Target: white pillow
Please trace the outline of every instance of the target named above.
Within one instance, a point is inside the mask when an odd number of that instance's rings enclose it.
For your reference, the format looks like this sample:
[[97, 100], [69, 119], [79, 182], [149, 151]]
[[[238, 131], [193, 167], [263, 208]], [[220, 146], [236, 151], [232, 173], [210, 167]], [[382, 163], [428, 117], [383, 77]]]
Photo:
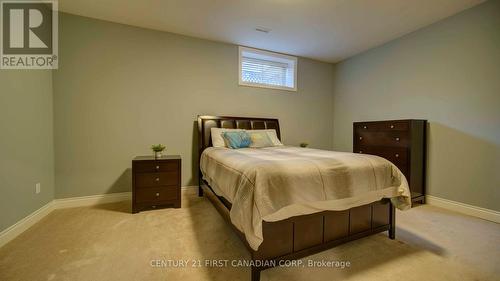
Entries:
[[237, 129], [219, 128], [213, 127], [212, 129], [211, 127], [211, 132], [212, 146], [215, 147], [227, 147], [225, 142], [222, 136], [222, 133], [228, 131], [244, 131], [241, 129]]
[[271, 140], [274, 146], [279, 146], [283, 145], [280, 141], [277, 136], [276, 130], [274, 129], [261, 129], [257, 130], [250, 130], [253, 132], [266, 132]]

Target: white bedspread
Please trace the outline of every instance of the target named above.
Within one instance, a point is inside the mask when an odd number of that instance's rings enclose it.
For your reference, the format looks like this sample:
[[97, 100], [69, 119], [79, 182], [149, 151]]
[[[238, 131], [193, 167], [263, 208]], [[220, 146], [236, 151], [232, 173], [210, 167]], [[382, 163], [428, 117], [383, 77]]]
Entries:
[[390, 198], [398, 209], [408, 209], [411, 205], [411, 199], [407, 181], [399, 169], [390, 162], [378, 156], [283, 146], [278, 147], [233, 149], [212, 147], [205, 149], [201, 157], [200, 167], [204, 178], [219, 196], [223, 196], [233, 204], [229, 215], [233, 224], [244, 233], [250, 246], [256, 251], [263, 240], [262, 229], [262, 221], [276, 221], [299, 215], [309, 214], [326, 210], [343, 210], [377, 201], [383, 198]]

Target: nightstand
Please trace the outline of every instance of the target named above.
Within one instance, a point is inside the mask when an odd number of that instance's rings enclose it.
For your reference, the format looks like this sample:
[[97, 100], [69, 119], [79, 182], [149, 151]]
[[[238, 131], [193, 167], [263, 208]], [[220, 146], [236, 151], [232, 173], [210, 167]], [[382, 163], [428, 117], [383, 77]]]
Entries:
[[154, 209], [167, 206], [172, 206], [175, 208], [181, 208], [181, 157], [178, 155], [167, 155], [160, 158], [156, 158], [152, 156], [141, 156], [135, 157], [132, 161], [132, 212], [135, 213], [149, 209]]

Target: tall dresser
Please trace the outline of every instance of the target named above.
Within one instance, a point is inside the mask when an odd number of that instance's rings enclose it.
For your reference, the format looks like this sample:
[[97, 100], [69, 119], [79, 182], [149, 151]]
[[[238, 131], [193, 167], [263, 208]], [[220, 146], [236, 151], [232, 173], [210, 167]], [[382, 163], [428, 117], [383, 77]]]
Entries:
[[369, 121], [365, 122], [357, 122], [353, 123], [353, 152], [371, 154], [383, 157], [387, 159], [397, 166], [405, 176], [409, 184], [413, 202], [420, 202], [424, 203], [425, 196], [426, 156], [426, 120], [412, 120]]

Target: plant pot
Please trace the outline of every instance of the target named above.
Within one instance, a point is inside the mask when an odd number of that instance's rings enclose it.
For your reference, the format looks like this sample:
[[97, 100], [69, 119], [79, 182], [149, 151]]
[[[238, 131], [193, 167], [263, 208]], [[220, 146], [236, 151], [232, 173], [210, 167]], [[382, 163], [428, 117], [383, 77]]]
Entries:
[[158, 159], [162, 157], [163, 156], [162, 151], [158, 151], [154, 152], [154, 155], [155, 159]]

